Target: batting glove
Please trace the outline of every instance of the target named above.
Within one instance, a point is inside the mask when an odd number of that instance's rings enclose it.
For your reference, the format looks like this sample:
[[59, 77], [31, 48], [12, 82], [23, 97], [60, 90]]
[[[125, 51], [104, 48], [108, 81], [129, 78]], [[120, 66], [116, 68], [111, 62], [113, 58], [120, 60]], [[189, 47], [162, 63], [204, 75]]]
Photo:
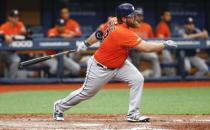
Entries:
[[86, 42], [84, 40], [83, 42], [77, 45], [77, 52], [84, 51], [86, 51], [90, 45]]
[[165, 40], [167, 41], [163, 41], [164, 47], [167, 48], [177, 48], [178, 44], [177, 46], [177, 43], [171, 40]]

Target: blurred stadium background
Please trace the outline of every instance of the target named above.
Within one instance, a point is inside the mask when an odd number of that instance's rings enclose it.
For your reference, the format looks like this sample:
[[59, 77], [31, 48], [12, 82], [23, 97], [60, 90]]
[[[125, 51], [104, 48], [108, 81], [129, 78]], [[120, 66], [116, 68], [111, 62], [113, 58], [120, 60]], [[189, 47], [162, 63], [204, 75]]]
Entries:
[[[99, 1], [93, 0], [89, 1], [75, 0], [59, 0], [32, 1], [22, 0], [14, 3], [12, 0], [2, 0], [0, 4], [0, 15], [1, 13], [0, 23], [2, 24], [7, 21], [7, 17], [13, 8], [19, 10], [20, 20], [24, 23], [26, 28], [25, 39], [23, 40], [19, 40], [11, 45], [5, 44], [4, 35], [3, 33], [1, 37], [1, 51], [8, 50], [16, 52], [22, 61], [46, 54], [43, 50], [52, 49], [58, 51], [65, 49], [75, 48], [75, 43], [83, 40], [94, 31], [103, 23], [106, 22], [107, 18], [116, 14], [114, 13], [116, 5], [125, 1], [120, 0], [116, 1]], [[144, 1], [138, 0], [140, 1], [129, 1], [137, 7], [140, 7], [144, 9], [144, 20], [151, 25], [154, 33], [154, 38], [156, 38], [156, 31], [157, 25], [160, 20], [162, 13], [167, 10], [171, 13], [172, 17], [170, 24], [171, 38], [177, 41], [180, 46], [177, 50], [172, 50], [173, 62], [164, 62], [163, 58], [160, 54], [159, 59], [162, 72], [160, 76], [156, 77], [152, 76], [155, 72], [153, 72], [151, 63], [143, 59], [137, 66], [145, 76], [146, 80], [150, 81], [165, 80], [195, 80], [200, 79], [205, 80], [209, 80], [209, 71], [201, 75], [196, 75], [196, 72], [202, 69], [198, 68], [191, 63], [192, 67], [190, 70], [186, 70], [184, 66], [185, 56], [185, 51], [189, 49], [196, 50], [196, 55], [203, 59], [209, 70], [209, 47], [210, 47], [208, 38], [187, 39], [180, 38], [178, 34], [180, 29], [182, 29], [185, 22], [188, 17], [193, 17], [194, 25], [202, 31], [204, 30], [208, 31], [210, 28], [210, 22], [208, 6], [210, 6], [210, 2], [205, 0], [195, 1], [186, 0], [182, 1], [152, 0]], [[18, 70], [17, 75], [12, 79], [13, 83], [35, 83], [42, 82], [40, 83], [70, 82], [82, 82], [85, 74], [86, 62], [89, 56], [96, 50], [93, 47], [91, 50], [81, 55], [69, 56], [81, 66], [76, 74], [72, 72], [67, 73], [68, 67], [65, 70], [65, 61], [64, 64], [62, 58], [58, 58], [58, 63], [56, 73], [50, 73], [50, 66], [45, 64], [41, 64], [29, 67], [23, 70]], [[56, 20], [60, 18], [60, 12], [63, 7], [70, 9], [70, 18], [75, 20], [80, 24], [82, 35], [79, 35], [72, 38], [67, 38], [57, 37], [49, 38], [48, 30], [56, 25]], [[0, 63], [1, 67], [0, 74], [1, 74], [0, 83], [11, 83], [10, 77], [7, 76], [10, 71], [8, 65], [11, 63], [5, 63], [2, 60]], [[170, 68], [175, 69], [175, 74], [168, 75], [162, 70], [165, 68]]]

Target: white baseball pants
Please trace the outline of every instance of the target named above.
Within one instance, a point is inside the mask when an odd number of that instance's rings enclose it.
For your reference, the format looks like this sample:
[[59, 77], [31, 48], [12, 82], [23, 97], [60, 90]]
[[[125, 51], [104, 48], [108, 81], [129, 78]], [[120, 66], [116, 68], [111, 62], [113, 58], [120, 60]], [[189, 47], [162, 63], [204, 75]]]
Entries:
[[87, 72], [85, 81], [83, 85], [80, 89], [74, 91], [68, 95], [68, 96], [63, 99], [59, 100], [57, 104], [56, 109], [64, 112], [64, 111], [69, 109], [82, 101], [90, 98], [96, 94], [103, 86], [113, 78], [118, 79], [122, 81], [127, 82], [130, 87], [129, 107], [128, 114], [139, 114], [139, 111], [140, 101], [142, 93], [144, 81], [144, 79], [141, 73], [127, 60], [126, 60], [124, 64], [121, 68], [112, 70], [106, 69], [97, 65], [97, 63], [93, 56], [91, 57], [88, 62]]

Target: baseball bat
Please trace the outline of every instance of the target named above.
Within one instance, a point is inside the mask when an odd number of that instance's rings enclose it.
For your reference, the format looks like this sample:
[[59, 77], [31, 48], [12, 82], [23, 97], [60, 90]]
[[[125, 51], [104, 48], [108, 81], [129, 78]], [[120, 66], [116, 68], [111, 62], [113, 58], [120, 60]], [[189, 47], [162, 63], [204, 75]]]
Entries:
[[59, 56], [68, 54], [74, 52], [76, 52], [76, 50], [67, 50], [69, 51], [64, 51], [56, 54], [50, 55], [45, 56], [36, 58], [22, 62], [20, 62], [19, 67], [19, 69], [21, 69], [27, 66], [28, 66], [41, 62], [54, 58]]

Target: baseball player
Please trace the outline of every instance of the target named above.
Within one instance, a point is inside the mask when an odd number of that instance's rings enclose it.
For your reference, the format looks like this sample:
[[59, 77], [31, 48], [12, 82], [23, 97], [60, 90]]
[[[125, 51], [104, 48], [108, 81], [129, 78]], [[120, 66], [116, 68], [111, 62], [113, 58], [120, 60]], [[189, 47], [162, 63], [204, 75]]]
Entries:
[[62, 8], [60, 11], [60, 17], [65, 20], [65, 29], [66, 29], [72, 32], [71, 35], [72, 38], [81, 36], [82, 34], [80, 27], [80, 24], [75, 20], [71, 18], [70, 19], [70, 14], [71, 14], [68, 8]]
[[[65, 20], [63, 19], [58, 19], [57, 21], [56, 19], [56, 24], [54, 28], [49, 29], [48, 33], [48, 37], [52, 37], [50, 38], [57, 37], [68, 38], [70, 39], [74, 33], [73, 31], [69, 30], [66, 28], [65, 27]], [[66, 75], [70, 74], [74, 76], [78, 76], [80, 72], [80, 68], [81, 69], [79, 64], [74, 60], [73, 59], [72, 57], [65, 56], [63, 57], [64, 63], [63, 61], [65, 70], [64, 73], [64, 75]], [[51, 59], [44, 62], [44, 63], [48, 65], [50, 68], [50, 73], [54, 75], [55, 74], [57, 73], [57, 69], [58, 63], [57, 59]], [[56, 52], [52, 50], [47, 50], [47, 54], [52, 54]]]
[[[18, 37], [16, 36], [22, 36], [23, 38], [26, 33], [26, 29], [24, 25], [24, 23], [19, 20], [19, 16], [20, 14], [18, 10], [14, 9], [8, 13], [8, 18], [7, 16], [8, 21], [1, 25], [0, 32], [4, 35], [5, 43], [10, 44]], [[18, 70], [18, 65], [20, 61], [20, 58], [15, 52], [11, 51], [0, 51], [0, 61], [4, 61], [9, 64], [9, 69], [7, 77], [11, 78], [15, 78], [19, 76], [17, 76]]]
[[[162, 39], [169, 39], [171, 36], [170, 22], [172, 18], [171, 12], [167, 10], [165, 11], [163, 11], [161, 15], [161, 19], [156, 28], [156, 37]], [[170, 64], [174, 62], [170, 51], [166, 49], [162, 51], [162, 62], [165, 63]], [[167, 76], [175, 76], [176, 72], [175, 74], [175, 68], [169, 67], [164, 67], [163, 69], [163, 73]]]
[[[208, 67], [204, 60], [200, 57], [196, 55], [197, 51], [192, 49], [188, 49], [190, 50], [185, 50], [185, 56], [186, 54], [185, 61], [185, 69], [189, 74], [192, 67], [192, 65], [199, 69], [198, 70], [195, 74], [196, 77], [201, 77], [208, 73]], [[183, 29], [179, 30], [178, 34], [183, 38], [186, 39], [207, 39], [208, 37], [208, 32], [206, 30], [202, 31], [196, 27], [195, 26], [194, 21], [192, 17], [188, 17], [185, 21], [185, 24]]]
[[135, 26], [135, 19], [134, 6], [129, 3], [124, 3], [119, 5], [118, 5], [116, 9], [117, 21], [114, 19], [109, 20], [105, 26], [94, 33], [77, 47], [78, 52], [87, 50], [89, 46], [95, 43], [99, 40], [101, 41], [101, 45], [92, 57], [88, 60], [87, 72], [85, 81], [82, 87], [74, 91], [64, 98], [55, 102], [54, 105], [54, 119], [58, 121], [64, 120], [64, 111], [68, 110], [82, 101], [86, 100], [92, 97], [108, 82], [112, 79], [115, 78], [128, 83], [130, 89], [129, 106], [127, 118], [127, 121], [134, 122], [148, 122], [149, 118], [140, 114], [139, 109], [142, 92], [143, 89], [144, 79], [141, 73], [136, 69], [132, 63], [127, 60], [129, 49], [134, 48], [140, 51], [145, 52], [161, 51], [165, 48], [175, 48], [178, 46], [174, 41], [168, 40], [161, 43], [148, 43], [140, 38], [137, 34], [129, 29], [130, 28]]

